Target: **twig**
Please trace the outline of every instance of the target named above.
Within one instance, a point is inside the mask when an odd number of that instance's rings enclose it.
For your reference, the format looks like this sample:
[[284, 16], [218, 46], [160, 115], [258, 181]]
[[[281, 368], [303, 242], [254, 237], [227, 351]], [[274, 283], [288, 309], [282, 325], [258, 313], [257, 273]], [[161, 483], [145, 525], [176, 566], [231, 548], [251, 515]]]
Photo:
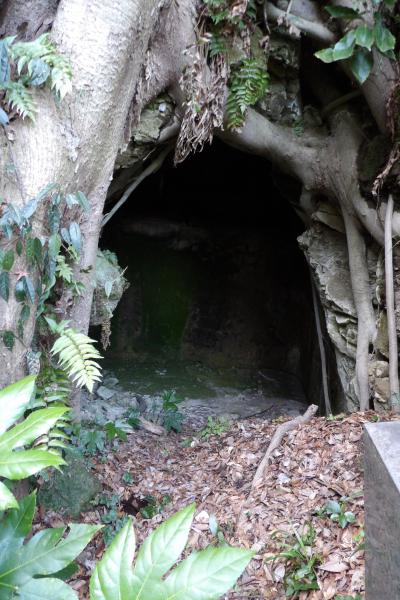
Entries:
[[114, 206], [109, 213], [104, 216], [101, 225], [103, 228], [107, 223], [127, 200], [135, 189], [139, 186], [142, 181], [151, 174], [155, 173], [162, 165], [166, 157], [171, 150], [171, 146], [167, 146], [155, 159], [133, 182], [126, 190], [118, 202]]
[[388, 199], [385, 218], [385, 274], [387, 323], [389, 346], [389, 372], [390, 394], [390, 401], [393, 411], [400, 412], [399, 399], [398, 355], [397, 337], [395, 311], [393, 275], [392, 226], [393, 208], [394, 206], [393, 197], [390, 193]]
[[295, 418], [280, 425], [275, 432], [264, 456], [258, 467], [252, 482], [251, 489], [255, 488], [260, 480], [263, 478], [265, 469], [269, 462], [272, 454], [279, 446], [285, 435], [290, 431], [297, 428], [301, 424], [308, 422], [313, 417], [314, 417], [318, 410], [318, 406], [314, 405], [310, 405], [305, 413], [296, 417]]

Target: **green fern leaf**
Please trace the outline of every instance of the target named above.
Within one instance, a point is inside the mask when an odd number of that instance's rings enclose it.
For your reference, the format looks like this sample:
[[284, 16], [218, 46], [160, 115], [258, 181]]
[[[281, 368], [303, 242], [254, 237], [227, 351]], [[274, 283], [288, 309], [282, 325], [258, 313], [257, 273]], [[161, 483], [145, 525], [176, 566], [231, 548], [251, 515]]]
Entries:
[[101, 356], [98, 350], [93, 345], [94, 340], [83, 334], [71, 328], [66, 328], [54, 344], [51, 350], [52, 355], [58, 355], [59, 364], [78, 387], [86, 387], [91, 393], [93, 390], [94, 383], [101, 380], [101, 366], [93, 359], [99, 359]]
[[229, 84], [229, 91], [226, 106], [228, 125], [228, 129], [238, 129], [244, 124], [247, 108], [257, 103], [264, 95], [267, 89], [269, 78], [263, 62], [258, 59], [245, 59], [241, 63], [232, 73]]
[[9, 81], [4, 86], [6, 90], [6, 95], [5, 99], [10, 108], [17, 111], [23, 119], [27, 117], [34, 121], [36, 110], [32, 95], [29, 89], [19, 80], [17, 81]]

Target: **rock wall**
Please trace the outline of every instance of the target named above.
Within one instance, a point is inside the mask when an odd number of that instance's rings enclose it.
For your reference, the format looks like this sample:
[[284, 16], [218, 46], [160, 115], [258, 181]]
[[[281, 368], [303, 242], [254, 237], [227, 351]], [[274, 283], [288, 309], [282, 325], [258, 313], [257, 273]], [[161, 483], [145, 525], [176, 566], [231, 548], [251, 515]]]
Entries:
[[[337, 371], [343, 392], [343, 398], [338, 398], [338, 405], [347, 410], [353, 411], [358, 410], [357, 386], [355, 374], [355, 365], [358, 323], [351, 286], [346, 239], [341, 218], [332, 208], [322, 202], [314, 214], [312, 225], [298, 240], [312, 270], [326, 319], [326, 329], [335, 351]], [[375, 244], [371, 243], [367, 250], [371, 290], [378, 327], [378, 334], [371, 352], [370, 363], [370, 384], [373, 395], [374, 408], [378, 411], [387, 411], [389, 396], [388, 363], [388, 346], [386, 326], [386, 314], [384, 310], [384, 291], [383, 256]]]

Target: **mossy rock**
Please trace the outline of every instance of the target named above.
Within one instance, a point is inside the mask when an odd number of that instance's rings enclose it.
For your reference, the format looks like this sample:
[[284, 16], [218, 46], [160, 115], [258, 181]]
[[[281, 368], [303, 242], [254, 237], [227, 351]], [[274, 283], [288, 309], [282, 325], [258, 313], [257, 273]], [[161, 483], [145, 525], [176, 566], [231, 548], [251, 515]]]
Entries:
[[80, 513], [90, 508], [90, 503], [102, 489], [100, 482], [93, 474], [87, 465], [87, 461], [76, 450], [67, 450], [65, 458], [67, 464], [61, 472], [56, 471], [50, 478], [41, 488], [38, 495], [38, 503], [48, 509], [63, 513], [74, 518], [78, 517]]

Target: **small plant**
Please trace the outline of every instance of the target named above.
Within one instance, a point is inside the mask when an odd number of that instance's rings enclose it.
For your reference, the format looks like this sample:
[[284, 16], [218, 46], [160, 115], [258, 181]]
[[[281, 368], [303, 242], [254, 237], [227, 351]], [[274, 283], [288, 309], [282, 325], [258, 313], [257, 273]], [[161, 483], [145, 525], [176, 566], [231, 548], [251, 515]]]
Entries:
[[313, 547], [316, 537], [316, 532], [311, 523], [307, 523], [304, 532], [301, 534], [293, 527], [293, 535], [285, 534], [285, 541], [280, 542], [283, 551], [269, 557], [265, 560], [275, 560], [283, 557], [286, 561], [286, 571], [283, 583], [286, 595], [292, 597], [298, 598], [299, 592], [309, 590], [319, 590], [316, 570], [316, 566], [321, 562], [321, 557], [315, 553]]
[[131, 473], [130, 473], [126, 471], [123, 474], [122, 479], [123, 483], [127, 484], [128, 485], [132, 484], [134, 479]]
[[219, 544], [224, 546], [228, 545], [225, 539], [225, 537], [222, 530], [219, 525], [218, 521], [215, 515], [211, 513], [209, 516], [209, 529], [213, 536], [215, 536]]
[[226, 547], [209, 547], [199, 552], [193, 552], [175, 568], [171, 570], [185, 548], [196, 507], [192, 504], [172, 516], [146, 538], [139, 551], [133, 569], [131, 565], [135, 549], [135, 536], [131, 521], [127, 522], [115, 538], [101, 560], [97, 564], [90, 581], [90, 600], [155, 600], [164, 598], [194, 600], [217, 599], [227, 592], [235, 583], [255, 553], [246, 549]]
[[347, 525], [355, 523], [356, 518], [353, 512], [346, 510], [346, 501], [343, 497], [340, 502], [332, 500], [328, 502], [321, 510], [316, 513], [320, 516], [329, 516], [330, 519], [335, 522], [339, 522], [338, 523], [342, 529], [348, 526]]
[[132, 428], [130, 424], [125, 420], [117, 420], [114, 422], [108, 422], [104, 425], [106, 436], [107, 441], [112, 441], [116, 440], [127, 441], [127, 434], [131, 432]]
[[156, 515], [162, 512], [162, 511], [167, 505], [171, 503], [171, 497], [168, 495], [163, 496], [160, 503], [158, 503], [156, 498], [150, 495], [144, 496], [144, 500], [147, 504], [139, 510], [141, 514], [144, 519], [152, 519]]
[[102, 530], [105, 545], [108, 546], [112, 541], [116, 533], [122, 529], [127, 522], [128, 517], [122, 517], [119, 510], [120, 500], [120, 496], [117, 494], [102, 494], [97, 499], [97, 505], [103, 506], [107, 509], [101, 517], [101, 522], [106, 525]]
[[182, 430], [182, 423], [183, 425], [184, 416], [179, 410], [179, 405], [184, 399], [177, 397], [175, 389], [170, 391], [164, 391], [162, 395], [163, 426], [165, 427], [168, 432], [174, 431], [179, 432]]
[[214, 418], [210, 416], [207, 419], [207, 423], [205, 427], [201, 429], [199, 437], [207, 441], [210, 437], [221, 435], [230, 429], [230, 425], [228, 421], [222, 417]]
[[71, 440], [81, 454], [92, 456], [98, 453], [104, 453], [106, 450], [106, 433], [104, 430], [96, 428], [86, 429], [79, 424], [75, 424], [70, 428]]
[[140, 411], [137, 409], [131, 409], [126, 415], [125, 419], [128, 424], [133, 428], [135, 429], [139, 428], [140, 422]]

